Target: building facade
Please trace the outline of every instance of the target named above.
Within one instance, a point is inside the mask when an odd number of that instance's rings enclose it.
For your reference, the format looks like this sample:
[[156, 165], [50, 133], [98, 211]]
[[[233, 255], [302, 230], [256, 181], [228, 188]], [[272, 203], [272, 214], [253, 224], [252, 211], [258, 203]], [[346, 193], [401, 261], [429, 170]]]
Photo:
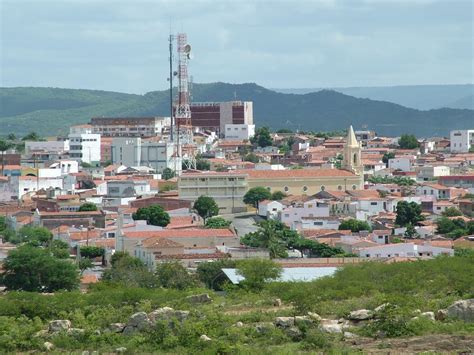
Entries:
[[100, 135], [104, 137], [151, 137], [159, 135], [162, 133], [164, 127], [170, 125], [170, 117], [97, 117], [91, 119], [92, 132]]
[[89, 125], [79, 125], [70, 127], [69, 140], [69, 157], [72, 159], [90, 164], [100, 162], [101, 158], [101, 135], [92, 133], [92, 127]]
[[232, 101], [228, 102], [211, 102], [191, 103], [191, 120], [193, 127], [214, 131], [222, 135], [224, 135], [226, 124], [244, 124], [253, 125], [253, 102]]
[[194, 201], [203, 195], [214, 198], [219, 207], [221, 213], [233, 213], [246, 211], [247, 208], [243, 201], [243, 197], [248, 189], [247, 174], [243, 174], [231, 172], [205, 172], [201, 173], [194, 173], [184, 174], [180, 176], [178, 183], [179, 199]]
[[225, 139], [232, 140], [248, 140], [255, 135], [255, 125], [243, 124], [226, 124], [225, 127]]
[[458, 153], [465, 153], [469, 152], [472, 147], [474, 147], [474, 128], [469, 130], [454, 130], [450, 132], [450, 151]]

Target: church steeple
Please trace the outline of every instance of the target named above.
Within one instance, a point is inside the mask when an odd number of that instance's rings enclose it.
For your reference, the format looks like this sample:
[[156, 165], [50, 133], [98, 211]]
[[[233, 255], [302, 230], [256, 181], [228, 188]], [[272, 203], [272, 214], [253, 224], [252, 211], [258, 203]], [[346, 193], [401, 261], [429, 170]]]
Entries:
[[361, 160], [361, 147], [359, 143], [356, 138], [352, 125], [349, 128], [345, 146], [344, 145], [343, 164], [343, 169], [351, 171], [359, 175], [363, 173], [363, 168]]

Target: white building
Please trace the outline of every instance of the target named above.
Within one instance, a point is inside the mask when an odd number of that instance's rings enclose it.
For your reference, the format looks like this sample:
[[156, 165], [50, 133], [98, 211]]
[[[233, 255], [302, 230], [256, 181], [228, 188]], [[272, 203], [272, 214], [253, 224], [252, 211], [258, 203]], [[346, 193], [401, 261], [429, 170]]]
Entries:
[[281, 216], [280, 220], [284, 223], [291, 227], [294, 226], [294, 222], [301, 222], [303, 217], [329, 217], [329, 206], [327, 203], [315, 199], [304, 202], [302, 206], [294, 207], [289, 207], [281, 211]]
[[434, 247], [430, 245], [419, 245], [412, 243], [399, 243], [395, 244], [390, 244], [379, 246], [364, 248], [360, 248], [359, 253], [360, 257], [373, 258], [402, 257], [434, 257], [440, 255], [454, 255], [454, 250], [446, 248]]
[[139, 137], [115, 137], [112, 141], [111, 155], [113, 164], [119, 164], [131, 167], [142, 166], [146, 166], [152, 168], [158, 173], [162, 173], [164, 169], [169, 168], [176, 172], [179, 176], [182, 168], [182, 158], [176, 156], [176, 147], [173, 143], [167, 142], [159, 142], [152, 140], [143, 140]]
[[454, 130], [450, 132], [450, 151], [458, 153], [464, 153], [468, 152], [474, 145], [474, 128], [469, 130]]
[[119, 198], [126, 197], [130, 197], [150, 194], [150, 185], [148, 181], [144, 180], [112, 180], [107, 182], [107, 193], [108, 197]]
[[258, 215], [264, 217], [271, 219], [274, 219], [278, 217], [279, 213], [283, 210], [284, 206], [283, 204], [278, 201], [277, 201], [263, 200], [265, 201], [261, 201], [258, 205]]
[[255, 135], [255, 125], [251, 124], [226, 124], [225, 127], [225, 139], [236, 140], [248, 140]]
[[30, 176], [21, 176], [19, 177], [11, 177], [10, 183], [18, 199], [19, 199], [24, 195], [29, 193], [43, 189], [54, 189], [63, 190], [63, 181], [62, 177], [43, 177], [45, 178]]
[[450, 168], [447, 166], [424, 166], [420, 168], [417, 176], [419, 180], [423, 181], [427, 181], [432, 180], [440, 176], [449, 176], [450, 174]]
[[68, 139], [63, 141], [25, 141], [25, 154], [28, 155], [34, 152], [39, 152], [37, 151], [52, 153], [61, 154], [69, 151], [69, 143]]
[[410, 172], [412, 167], [412, 158], [410, 157], [401, 157], [397, 158], [389, 159], [389, 169], [398, 170], [406, 172]]
[[99, 162], [101, 159], [101, 138], [100, 134], [96, 134], [92, 133], [92, 128], [88, 125], [80, 125], [78, 126], [72, 126], [68, 137], [70, 146], [70, 158], [79, 161], [87, 163]]

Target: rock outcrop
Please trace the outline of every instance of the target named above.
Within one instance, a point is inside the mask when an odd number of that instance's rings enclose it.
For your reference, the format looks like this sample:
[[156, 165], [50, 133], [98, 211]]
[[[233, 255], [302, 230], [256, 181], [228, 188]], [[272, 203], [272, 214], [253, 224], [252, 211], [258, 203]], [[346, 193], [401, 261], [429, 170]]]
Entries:
[[474, 322], [474, 299], [469, 299], [465, 300], [460, 300], [454, 303], [447, 308], [447, 316], [453, 318], [459, 319], [468, 322]]

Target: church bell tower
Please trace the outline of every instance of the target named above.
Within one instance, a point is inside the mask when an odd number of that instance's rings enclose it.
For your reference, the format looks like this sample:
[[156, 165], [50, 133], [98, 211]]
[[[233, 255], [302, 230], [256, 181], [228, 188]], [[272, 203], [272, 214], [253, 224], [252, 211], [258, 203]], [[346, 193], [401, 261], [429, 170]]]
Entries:
[[363, 166], [361, 160], [361, 145], [357, 141], [352, 125], [351, 125], [348, 131], [348, 134], [346, 139], [346, 143], [344, 147], [343, 159], [343, 163], [342, 168], [346, 170], [350, 171], [358, 175], [363, 175]]

